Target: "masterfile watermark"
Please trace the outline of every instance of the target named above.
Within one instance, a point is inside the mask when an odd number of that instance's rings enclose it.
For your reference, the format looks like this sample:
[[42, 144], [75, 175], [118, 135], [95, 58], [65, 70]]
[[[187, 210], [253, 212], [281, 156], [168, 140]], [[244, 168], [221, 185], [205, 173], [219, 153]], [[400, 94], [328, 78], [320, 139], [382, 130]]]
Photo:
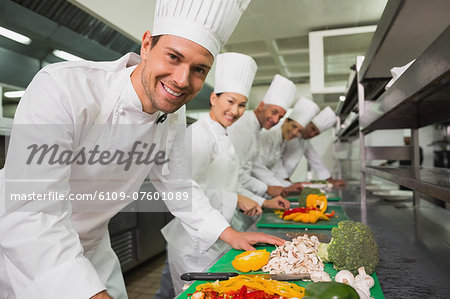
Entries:
[[40, 165], [45, 161], [51, 165], [59, 164], [60, 165], [69, 165], [74, 164], [81, 165], [85, 164], [92, 165], [98, 164], [103, 165], [114, 163], [118, 165], [124, 165], [124, 170], [128, 171], [133, 163], [137, 165], [149, 165], [153, 163], [156, 165], [162, 165], [169, 162], [168, 157], [166, 160], [166, 152], [162, 150], [155, 151], [156, 145], [155, 143], [150, 144], [139, 141], [135, 141], [130, 151], [126, 152], [118, 149], [113, 152], [109, 150], [99, 151], [100, 145], [95, 145], [90, 151], [83, 147], [77, 151], [74, 151], [66, 149], [60, 150], [60, 144], [55, 144], [51, 145], [45, 144], [30, 144], [27, 148], [30, 152], [25, 164], [30, 165], [34, 163]]
[[131, 212], [166, 212], [172, 209], [179, 211], [188, 212], [192, 210], [192, 194], [196, 186], [190, 178], [191, 172], [187, 161], [191, 155], [190, 136], [184, 137], [185, 125], [166, 122], [158, 125], [144, 124], [77, 125], [69, 124], [18, 124], [13, 126], [11, 136], [5, 139], [7, 152], [4, 172], [5, 188], [0, 188], [4, 195], [5, 202], [0, 202], [9, 211], [35, 212], [43, 210], [51, 212], [70, 207], [74, 212], [81, 213], [101, 212], [113, 210], [117, 212], [125, 207]]

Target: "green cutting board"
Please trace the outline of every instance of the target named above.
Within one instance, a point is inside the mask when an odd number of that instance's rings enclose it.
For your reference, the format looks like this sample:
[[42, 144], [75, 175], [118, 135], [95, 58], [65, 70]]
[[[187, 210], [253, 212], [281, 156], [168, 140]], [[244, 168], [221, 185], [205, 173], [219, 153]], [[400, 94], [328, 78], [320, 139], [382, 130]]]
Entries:
[[[232, 249], [228, 252], [211, 267], [207, 272], [236, 272], [240, 274], [250, 274], [238, 271], [232, 266], [231, 261], [234, 260], [235, 256], [243, 252], [243, 251]], [[382, 290], [375, 272], [371, 275], [375, 281], [375, 285], [371, 289], [371, 297], [378, 299], [385, 299]], [[188, 297], [187, 295], [195, 292], [196, 286], [206, 282], [207, 281], [196, 281], [184, 292], [177, 298], [183, 299]], [[331, 263], [325, 263], [325, 270], [330, 276], [332, 280], [338, 271], [334, 269]], [[296, 281], [291, 281], [294, 283], [302, 287], [305, 287], [312, 282]], [[276, 248], [272, 246], [259, 246], [255, 249], [267, 249], [267, 251], [271, 251]], [[249, 272], [252, 274], [262, 273], [266, 273], [268, 272], [257, 271], [255, 272]]]
[[[286, 199], [291, 202], [297, 202], [298, 200], [298, 196], [296, 197], [287, 197]], [[326, 199], [328, 200], [326, 201], [339, 201], [342, 199], [339, 197], [331, 197]]]
[[339, 221], [348, 220], [349, 218], [340, 206], [329, 206], [326, 212], [330, 213], [334, 210], [336, 215], [328, 221], [324, 220], [319, 220], [315, 223], [308, 223], [289, 221], [279, 218], [279, 215], [275, 214], [273, 210], [264, 210], [262, 216], [258, 222], [257, 227], [283, 228], [299, 228], [322, 229], [330, 229], [337, 226]]

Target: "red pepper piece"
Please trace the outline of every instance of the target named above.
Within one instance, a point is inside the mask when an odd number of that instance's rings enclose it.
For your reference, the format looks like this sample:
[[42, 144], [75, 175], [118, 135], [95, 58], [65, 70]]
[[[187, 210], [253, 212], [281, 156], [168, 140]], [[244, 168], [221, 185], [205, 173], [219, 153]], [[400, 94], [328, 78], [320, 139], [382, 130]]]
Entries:
[[291, 214], [296, 213], [308, 213], [308, 211], [313, 210], [317, 210], [317, 208], [315, 207], [298, 207], [300, 208], [295, 208], [287, 210], [284, 211], [282, 217], [284, 217]]
[[324, 215], [328, 217], [329, 218], [333, 217], [335, 215], [335, 211], [333, 209], [332, 213], [325, 213]]
[[246, 299], [266, 299], [266, 293], [264, 291], [260, 290], [259, 291], [255, 291], [245, 294], [244, 297]]
[[235, 298], [238, 299], [242, 299], [246, 298], [243, 296], [245, 295], [247, 291], [247, 287], [244, 285], [243, 285], [240, 290], [238, 294], [237, 294]]

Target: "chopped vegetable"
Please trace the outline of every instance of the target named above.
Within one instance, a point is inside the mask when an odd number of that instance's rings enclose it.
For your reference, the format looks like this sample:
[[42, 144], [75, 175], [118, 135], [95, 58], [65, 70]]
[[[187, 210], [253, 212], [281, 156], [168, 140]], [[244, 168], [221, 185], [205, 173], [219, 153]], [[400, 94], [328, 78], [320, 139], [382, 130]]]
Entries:
[[[328, 221], [330, 220], [328, 216], [321, 211], [314, 207], [307, 207], [305, 208], [298, 208], [287, 210], [282, 213], [283, 214], [279, 213], [276, 214], [280, 214], [280, 218], [281, 218], [288, 221], [291, 220], [298, 222], [309, 223], [315, 223], [319, 220], [324, 220]], [[335, 214], [333, 213], [328, 215], [332, 216], [331, 217]]]
[[[211, 283], [207, 283], [199, 285], [195, 288], [199, 292], [203, 292], [209, 294], [213, 291], [217, 293], [216, 297], [209, 297], [210, 298], [231, 298], [228, 296], [233, 296], [232, 298], [278, 298], [280, 297], [272, 297], [276, 295], [281, 296], [286, 298], [290, 298], [294, 297], [299, 298], [303, 297], [305, 289], [292, 283], [266, 279], [260, 276], [256, 276], [238, 275], [240, 276], [233, 277], [225, 281], [218, 281]], [[259, 291], [262, 291], [266, 294], [272, 296], [261, 297], [262, 293]], [[205, 298], [208, 298], [207, 294]]]
[[298, 213], [292, 220], [297, 222], [310, 223], [316, 223], [318, 220], [320, 216], [318, 214], [306, 213]]
[[324, 215], [329, 218], [331, 218], [335, 215], [335, 211], [334, 210], [330, 213], [325, 213]]
[[298, 199], [299, 205], [301, 207], [305, 207], [307, 206], [307, 202], [306, 202], [308, 195], [312, 194], [316, 194], [323, 195], [323, 194], [320, 189], [315, 188], [305, 187], [302, 191], [299, 197], [299, 201]]
[[322, 212], [325, 212], [327, 208], [327, 199], [325, 195], [321, 194], [309, 194], [306, 199], [306, 207], [314, 207], [318, 210]]
[[368, 274], [372, 274], [379, 262], [378, 247], [371, 229], [366, 224], [349, 220], [339, 221], [338, 227], [333, 228], [331, 231], [332, 238], [330, 244], [320, 243], [318, 253], [322, 260], [332, 262], [336, 270], [348, 270], [354, 274], [358, 274], [358, 267], [364, 267]]
[[256, 271], [260, 269], [265, 265], [266, 265], [269, 259], [270, 253], [264, 249], [262, 250], [246, 251], [236, 256], [232, 263], [233, 267], [237, 270], [243, 272]]
[[353, 275], [350, 271], [346, 270], [341, 270], [336, 274], [335, 279], [336, 282], [342, 283], [350, 285], [353, 285], [355, 279]]
[[272, 274], [287, 273], [299, 274], [304, 273], [310, 273], [324, 270], [324, 263], [318, 258], [317, 253], [319, 242], [318, 238], [314, 235], [310, 237], [306, 235], [296, 237], [292, 241], [288, 241], [271, 252], [269, 262], [261, 269]]
[[283, 217], [290, 215], [290, 214], [299, 213], [306, 213], [310, 211], [311, 210], [316, 210], [316, 208], [313, 208], [301, 207], [299, 208], [295, 208], [287, 210], [284, 211], [282, 215], [283, 220], [285, 218]]

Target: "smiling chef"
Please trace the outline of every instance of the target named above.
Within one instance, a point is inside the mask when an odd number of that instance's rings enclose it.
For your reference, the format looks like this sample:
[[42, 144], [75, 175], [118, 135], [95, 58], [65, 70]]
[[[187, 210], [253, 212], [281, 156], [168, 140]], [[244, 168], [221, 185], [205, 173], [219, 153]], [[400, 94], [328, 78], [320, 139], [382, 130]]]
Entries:
[[252, 169], [252, 174], [257, 178], [268, 185], [279, 185], [288, 188], [294, 185], [289, 181], [285, 180], [286, 176], [280, 175], [280, 173], [284, 174], [284, 168], [282, 156], [289, 141], [298, 138], [307, 125], [320, 110], [319, 106], [312, 101], [304, 97], [300, 97], [289, 116], [284, 121], [281, 125], [278, 125], [272, 129], [264, 131], [260, 134], [259, 145], [260, 152], [256, 163], [259, 166]]
[[[47, 66], [38, 73], [28, 87], [17, 109], [5, 168], [0, 172], [2, 201], [0, 207], [0, 298], [127, 298], [119, 261], [111, 247], [108, 231], [108, 221], [130, 202], [125, 199], [139, 189], [147, 175], [159, 193], [191, 194], [190, 200], [165, 202], [193, 239], [191, 246], [201, 252], [206, 250], [220, 238], [238, 250], [258, 242], [282, 245], [281, 239], [258, 233], [245, 233], [233, 230], [221, 213], [212, 207], [198, 185], [189, 178], [184, 152], [185, 104], [200, 91], [217, 54], [233, 31], [249, 2], [245, 0], [160, 0], [156, 5], [153, 34], [147, 31], [143, 36], [140, 56], [130, 53], [113, 62], [65, 62]], [[137, 145], [143, 151], [159, 155], [150, 159], [153, 163], [143, 163], [136, 150]], [[121, 200], [100, 201], [98, 195], [108, 193], [122, 196]], [[27, 202], [11, 203], [11, 194], [26, 193]], [[128, 154], [134, 163], [126, 170], [120, 156]], [[77, 152], [91, 152], [91, 157], [78, 159]], [[64, 195], [58, 200], [47, 200], [50, 193]], [[70, 194], [79, 199], [90, 194], [90, 201], [74, 201]], [[41, 151], [33, 157], [29, 156], [32, 146]]]

